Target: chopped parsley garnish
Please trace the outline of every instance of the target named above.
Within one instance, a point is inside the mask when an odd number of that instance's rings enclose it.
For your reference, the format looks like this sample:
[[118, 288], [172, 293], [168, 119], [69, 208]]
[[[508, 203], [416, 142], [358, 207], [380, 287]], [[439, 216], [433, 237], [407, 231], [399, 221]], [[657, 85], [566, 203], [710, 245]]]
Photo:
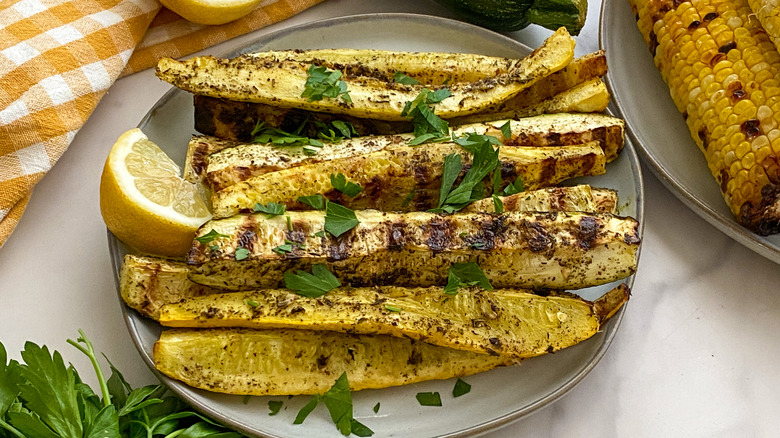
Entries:
[[500, 214], [504, 213], [504, 207], [503, 202], [500, 198], [500, 197], [494, 194], [493, 193], [492, 198], [493, 202], [495, 211], [495, 213]]
[[341, 286], [340, 281], [329, 271], [327, 267], [321, 264], [314, 264], [312, 267], [312, 274], [301, 270], [296, 271], [296, 273], [286, 272], [284, 274], [285, 287], [294, 291], [300, 295], [311, 298], [316, 298], [323, 295], [329, 291]]
[[380, 408], [380, 402], [379, 402], [373, 407], [373, 411], [375, 414], [378, 413], [378, 412]]
[[317, 231], [319, 232], [314, 233], [314, 236], [322, 238], [325, 238], [325, 231], [323, 230]]
[[213, 229], [211, 229], [208, 233], [202, 236], [197, 237], [193, 240], [195, 240], [202, 244], [206, 244], [211, 242], [216, 239], [221, 238], [229, 238], [229, 235], [222, 234]]
[[[343, 139], [352, 137], [358, 134], [352, 123], [339, 120], [334, 120], [329, 124], [318, 120], [314, 120], [313, 123], [316, 130], [316, 137], [329, 142], [339, 142]], [[321, 142], [319, 146], [323, 146]]]
[[395, 83], [407, 85], [419, 85], [420, 83], [419, 81], [413, 78], [408, 76], [400, 71], [395, 71], [393, 79]]
[[274, 202], [270, 202], [266, 205], [257, 202], [253, 208], [253, 212], [259, 212], [266, 213], [268, 218], [284, 214], [286, 211], [286, 205], [280, 204]]
[[328, 202], [326, 206], [326, 214], [324, 224], [324, 229], [329, 233], [335, 237], [338, 237], [350, 230], [354, 228], [360, 223], [354, 211], [337, 203], [332, 202]]
[[412, 189], [407, 195], [403, 201], [401, 205], [401, 207], [405, 207], [412, 201], [416, 194], [416, 187], [413, 187]]
[[333, 187], [337, 190], [347, 195], [347, 196], [354, 197], [364, 189], [359, 185], [350, 181], [347, 181], [346, 177], [341, 173], [335, 174], [330, 174], [330, 180]]
[[518, 176], [514, 183], [511, 183], [506, 186], [503, 191], [504, 195], [507, 196], [522, 192], [524, 191], [524, 186], [523, 181], [521, 176]]
[[324, 210], [327, 203], [327, 201], [320, 193], [315, 195], [307, 196], [301, 196], [297, 198], [297, 201], [307, 205], [317, 210]]
[[439, 392], [421, 392], [416, 394], [416, 398], [421, 406], [434, 406], [438, 407], [442, 406], [441, 398]]
[[401, 114], [402, 117], [411, 117], [414, 128], [415, 139], [409, 142], [410, 146], [429, 142], [443, 141], [449, 139], [449, 126], [447, 122], [435, 115], [431, 105], [435, 105], [451, 95], [450, 91], [446, 88], [442, 88], [436, 91], [432, 91], [428, 89], [424, 88], [413, 101], [407, 102]]
[[298, 413], [293, 424], [302, 424], [310, 413], [315, 409], [320, 401], [324, 403], [332, 419], [340, 433], [345, 436], [352, 434], [361, 437], [368, 437], [373, 435], [373, 431], [358, 421], [353, 416], [353, 405], [346, 372], [344, 372], [336, 381], [332, 387], [324, 394], [314, 396]]
[[288, 231], [292, 231], [294, 230], [293, 227], [290, 215], [286, 216], [285, 215]]
[[463, 168], [462, 156], [458, 154], [450, 154], [445, 157], [438, 207], [430, 211], [434, 212], [445, 212], [450, 213], [460, 210], [473, 201], [481, 199], [484, 192], [482, 180], [499, 166], [499, 150], [493, 147], [495, 137], [489, 136], [476, 136], [472, 135], [459, 144], [466, 149], [473, 153], [472, 163], [468, 171], [458, 186], [453, 188], [455, 182]]
[[304, 145], [309, 144], [309, 138], [300, 134], [305, 124], [300, 125], [295, 131], [291, 133], [268, 125], [262, 121], [258, 121], [250, 134], [252, 137], [252, 143], [263, 144], [269, 144], [280, 146], [287, 146]]
[[471, 388], [471, 385], [459, 378], [458, 378], [454, 386], [452, 393], [453, 397], [457, 398], [470, 392]]
[[508, 119], [500, 128], [502, 134], [505, 139], [510, 139], [511, 137], [511, 123]]
[[273, 401], [273, 400], [268, 402], [269, 411], [270, 411], [268, 415], [270, 416], [274, 416], [278, 414], [281, 409], [283, 405], [283, 401]]
[[486, 290], [494, 290], [485, 274], [476, 263], [472, 262], [467, 263], [456, 263], [451, 265], [449, 269], [448, 280], [447, 284], [444, 288], [444, 292], [449, 295], [456, 295], [460, 287], [465, 287], [478, 286]]
[[352, 101], [348, 91], [346, 82], [339, 79], [343, 76], [341, 71], [330, 70], [323, 66], [319, 66], [311, 65], [307, 71], [308, 77], [304, 86], [304, 90], [301, 96], [306, 98], [310, 101], [316, 101], [321, 100], [326, 97], [329, 98], [340, 98], [346, 102], [351, 103]]
[[238, 247], [235, 251], [235, 260], [240, 261], [245, 259], [249, 257], [250, 253], [251, 252], [247, 249], [242, 247]]
[[278, 254], [283, 255], [287, 254], [293, 251], [294, 247], [305, 248], [302, 244], [288, 240], [285, 240], [285, 243], [273, 248], [272, 251]]
[[247, 299], [246, 302], [246, 304], [253, 308], [257, 308], [259, 305], [260, 304], [256, 301], [252, 299]]
[[400, 307], [386, 304], [384, 307], [385, 307], [385, 309], [391, 312], [401, 312], [402, 310]]

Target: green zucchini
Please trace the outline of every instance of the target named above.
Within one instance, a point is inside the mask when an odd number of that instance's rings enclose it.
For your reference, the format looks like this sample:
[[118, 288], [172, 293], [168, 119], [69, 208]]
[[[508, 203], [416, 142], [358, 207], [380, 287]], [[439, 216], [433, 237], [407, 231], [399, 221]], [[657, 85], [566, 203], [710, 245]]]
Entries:
[[536, 24], [552, 30], [564, 27], [573, 35], [578, 35], [585, 23], [587, 11], [587, 0], [435, 0], [454, 12], [466, 21], [494, 30], [503, 32], [520, 30], [531, 24]]

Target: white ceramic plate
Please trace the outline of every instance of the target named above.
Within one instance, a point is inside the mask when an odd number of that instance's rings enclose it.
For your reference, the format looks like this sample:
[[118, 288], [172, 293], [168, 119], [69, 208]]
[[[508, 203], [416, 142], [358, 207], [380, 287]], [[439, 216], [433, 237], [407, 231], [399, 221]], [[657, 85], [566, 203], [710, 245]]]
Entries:
[[712, 225], [748, 248], [776, 263], [780, 263], [780, 235], [766, 237], [758, 236], [738, 224], [725, 203], [715, 180], [710, 173], [705, 159], [690, 136], [686, 123], [671, 99], [668, 88], [654, 64], [650, 53], [637, 27], [634, 15], [627, 0], [604, 0], [601, 11], [600, 36], [600, 45], [606, 52], [609, 65], [607, 84], [611, 91], [618, 114], [626, 120], [629, 135], [652, 170], [679, 199]]
[[[472, 386], [471, 393], [456, 399], [451, 396], [454, 380], [428, 382], [390, 389], [361, 391], [353, 394], [356, 418], [375, 431], [375, 437], [396, 436], [430, 437], [435, 436], [472, 436], [503, 426], [553, 402], [573, 387], [594, 367], [605, 352], [618, 328], [622, 315], [621, 311], [594, 337], [570, 349], [524, 362], [522, 366], [508, 367], [465, 378]], [[508, 38], [477, 27], [445, 19], [406, 14], [376, 14], [341, 18], [313, 23], [264, 36], [250, 44], [222, 56], [233, 56], [240, 52], [274, 49], [347, 47], [425, 51], [468, 52], [499, 56], [518, 57], [529, 53], [530, 49]], [[246, 404], [244, 397], [221, 395], [194, 389], [156, 373], [152, 360], [152, 348], [161, 330], [159, 325], [143, 318], [123, 305], [125, 319], [138, 350], [150, 368], [167, 385], [201, 412], [250, 435], [273, 437], [340, 437], [324, 408], [319, 408], [301, 425], [292, 425], [295, 415], [310, 397], [253, 397]], [[138, 125], [173, 158], [182, 163], [193, 128], [192, 98], [188, 93], [174, 89], [164, 95]], [[637, 157], [629, 143], [618, 160], [610, 164], [607, 175], [582, 180], [594, 184], [618, 189], [621, 197], [621, 213], [641, 219], [643, 202], [642, 185]], [[415, 393], [436, 390], [442, 394], [443, 407], [422, 407], [416, 402]], [[108, 233], [114, 266], [117, 272], [126, 248]], [[606, 285], [581, 291], [585, 298], [594, 299], [615, 285]], [[282, 400], [285, 406], [277, 416], [268, 416], [268, 400]], [[379, 413], [374, 415], [372, 408], [378, 402], [382, 404]]]

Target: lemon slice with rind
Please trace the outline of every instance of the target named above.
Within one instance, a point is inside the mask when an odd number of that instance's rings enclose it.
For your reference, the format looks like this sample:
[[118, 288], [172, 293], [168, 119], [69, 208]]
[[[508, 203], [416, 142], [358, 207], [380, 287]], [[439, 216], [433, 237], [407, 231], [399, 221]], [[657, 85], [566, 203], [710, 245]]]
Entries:
[[121, 135], [114, 145], [105, 163], [100, 186], [100, 202], [101, 214], [109, 230], [121, 241], [139, 251], [163, 256], [176, 257], [184, 256], [190, 247], [197, 228], [211, 218], [211, 213], [197, 185], [187, 182], [180, 177], [181, 170], [168, 156], [139, 129], [132, 129]]

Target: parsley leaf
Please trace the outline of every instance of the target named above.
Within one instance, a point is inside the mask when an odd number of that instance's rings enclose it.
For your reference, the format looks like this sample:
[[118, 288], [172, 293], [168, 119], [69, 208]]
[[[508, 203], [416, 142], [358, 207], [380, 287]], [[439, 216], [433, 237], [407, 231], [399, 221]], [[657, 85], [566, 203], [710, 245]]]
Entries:
[[455, 181], [463, 169], [462, 158], [459, 154], [451, 154], [445, 157], [438, 207], [430, 211], [437, 212], [446, 212], [451, 213], [459, 210], [474, 201], [482, 198], [484, 189], [482, 182], [488, 174], [498, 168], [500, 162], [498, 148], [493, 148], [495, 136], [476, 136], [472, 135], [459, 144], [473, 153], [472, 163], [468, 171], [457, 187], [452, 188]]
[[416, 398], [421, 406], [434, 406], [438, 407], [442, 406], [441, 398], [439, 392], [421, 392], [416, 394]]
[[286, 205], [280, 204], [274, 202], [270, 202], [266, 205], [257, 202], [253, 208], [253, 212], [260, 212], [268, 214], [268, 218], [284, 214], [286, 211]]
[[251, 252], [247, 249], [242, 247], [238, 247], [235, 251], [235, 260], [240, 261], [245, 259], [249, 257], [250, 253]]
[[341, 286], [340, 282], [323, 264], [314, 264], [312, 267], [312, 274], [301, 270], [296, 271], [296, 273], [286, 272], [284, 274], [285, 287], [294, 291], [300, 295], [311, 298], [315, 298], [323, 295], [329, 291]]
[[[412, 144], [420, 144], [424, 142], [435, 141], [442, 141], [449, 138], [449, 123], [435, 115], [430, 105], [433, 105], [440, 102], [451, 95], [450, 91], [446, 88], [442, 88], [434, 92], [424, 87], [412, 102], [407, 102], [400, 116], [411, 118], [414, 128], [415, 139]], [[416, 140], [419, 138], [424, 136], [424, 140]]]
[[331, 121], [332, 126], [338, 130], [343, 138], [350, 138], [353, 136], [358, 134], [353, 124], [349, 122], [346, 122], [338, 120]]
[[268, 402], [269, 411], [270, 411], [268, 415], [270, 416], [274, 416], [278, 414], [281, 409], [283, 405], [283, 401], [276, 401], [272, 400]]
[[246, 304], [253, 308], [257, 308], [259, 305], [260, 304], [256, 301], [252, 299], [247, 299], [246, 302]]
[[264, 121], [258, 121], [250, 134], [252, 137], [252, 143], [261, 144], [271, 144], [277, 146], [292, 146], [309, 144], [310, 139], [300, 134], [305, 124], [301, 124], [294, 132], [288, 132], [278, 128], [267, 125]]
[[457, 398], [470, 392], [471, 388], [471, 385], [459, 378], [458, 378], [454, 386], [452, 393], [453, 397]]
[[448, 276], [448, 280], [447, 284], [444, 288], [444, 292], [449, 295], [456, 295], [459, 287], [467, 287], [477, 285], [486, 290], [494, 290], [485, 274], [476, 263], [472, 262], [467, 263], [455, 263], [450, 266]]
[[503, 192], [505, 196], [507, 196], [522, 192], [525, 190], [521, 175], [517, 177], [514, 183], [511, 183], [504, 188]]
[[495, 211], [495, 213], [500, 214], [504, 213], [504, 207], [503, 202], [500, 198], [500, 197], [494, 194], [493, 193], [492, 198], [493, 202]]
[[500, 129], [504, 138], [506, 139], [510, 139], [512, 131], [511, 130], [511, 123], [508, 119], [506, 123], [501, 126]]
[[407, 195], [403, 201], [400, 207], [404, 207], [408, 206], [411, 201], [412, 201], [416, 194], [416, 187], [413, 187], [412, 189]]
[[336, 425], [337, 429], [345, 436], [352, 434], [362, 437], [368, 437], [373, 435], [373, 431], [358, 421], [353, 418], [353, 405], [346, 372], [344, 372], [336, 381], [332, 387], [324, 394], [315, 396], [300, 410], [295, 419], [294, 424], [301, 424], [312, 411], [316, 408], [317, 404], [321, 401], [325, 404], [333, 421]]
[[395, 71], [393, 79], [395, 83], [407, 85], [419, 85], [420, 83], [419, 81], [413, 78], [408, 76], [400, 71]]
[[385, 307], [385, 309], [391, 312], [401, 312], [402, 310], [400, 307], [386, 304], [384, 307]]
[[293, 251], [294, 247], [305, 248], [302, 244], [285, 239], [285, 243], [276, 247], [272, 249], [275, 253], [283, 255], [289, 253]]
[[362, 192], [363, 188], [359, 185], [350, 181], [347, 181], [346, 178], [342, 173], [335, 174], [330, 174], [330, 180], [333, 187], [337, 190], [351, 197], [354, 197], [361, 192]]
[[308, 205], [317, 210], [324, 210], [327, 203], [327, 201], [320, 193], [315, 195], [307, 196], [302, 196], [297, 198], [297, 201], [302, 203]]
[[229, 235], [218, 233], [215, 229], [211, 229], [208, 233], [202, 236], [197, 237], [193, 240], [195, 240], [202, 244], [207, 244], [218, 238], [229, 238]]
[[333, 236], [338, 237], [350, 230], [354, 228], [360, 223], [354, 211], [337, 203], [332, 202], [328, 202], [326, 206], [326, 214], [324, 224], [324, 229]]
[[321, 100], [326, 97], [331, 98], [340, 98], [346, 102], [351, 103], [352, 101], [347, 90], [347, 83], [339, 79], [343, 76], [341, 71], [330, 70], [323, 66], [319, 66], [311, 65], [307, 71], [308, 75], [301, 97], [305, 97], [310, 101], [316, 101]]
[[375, 406], [373, 407], [373, 411], [374, 413], [378, 413], [378, 412], [380, 408], [380, 402], [377, 402]]

